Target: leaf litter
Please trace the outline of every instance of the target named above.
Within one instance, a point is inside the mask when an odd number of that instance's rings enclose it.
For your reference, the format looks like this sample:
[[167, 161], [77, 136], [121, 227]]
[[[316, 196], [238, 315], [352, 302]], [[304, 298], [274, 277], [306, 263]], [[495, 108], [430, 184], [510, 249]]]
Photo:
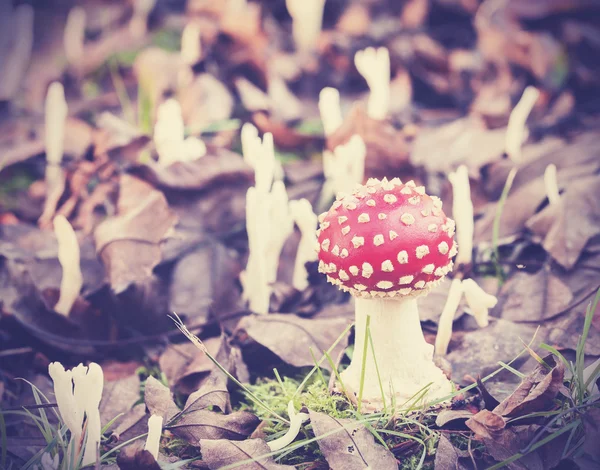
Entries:
[[[590, 304], [600, 285], [600, 248], [598, 104], [593, 98], [600, 70], [590, 58], [598, 49], [595, 2], [422, 1], [363, 3], [324, 2], [321, 31], [308, 51], [299, 46], [297, 21], [292, 2], [230, 2], [187, 2], [186, 9], [162, 2], [88, 2], [82, 6], [86, 19], [82, 34], [68, 26], [70, 13], [41, 4], [2, 7], [0, 56], [12, 65], [0, 70], [0, 442], [8, 444], [0, 454], [0, 466], [18, 468], [67, 454], [47, 434], [57, 425], [56, 398], [44, 373], [52, 360], [71, 366], [96, 360], [104, 369], [104, 390], [99, 412], [105, 438], [100, 444], [101, 468], [403, 468], [597, 468], [600, 399], [588, 379], [600, 354], [600, 323]], [[448, 355], [438, 360], [458, 388], [451, 400], [423, 409], [406, 404], [376, 414], [362, 414], [355, 397], [341, 389], [336, 376], [361, 349], [353, 345], [353, 299], [326, 282], [314, 261], [307, 261], [308, 287], [300, 291], [292, 285], [300, 231], [289, 237], [283, 248], [266, 315], [252, 313], [243, 299], [240, 275], [250, 255], [246, 192], [261, 178], [244, 150], [244, 123], [253, 123], [261, 134], [272, 132], [277, 158], [275, 176], [284, 182], [290, 200], [305, 198], [316, 208], [331, 203], [323, 200], [325, 150], [332, 151], [358, 134], [366, 148], [364, 176], [412, 179], [449, 203], [452, 197], [447, 175], [461, 165], [467, 166], [475, 212], [473, 263], [456, 272], [476, 279], [499, 296], [486, 327], [478, 327], [466, 302], [458, 304]], [[194, 160], [161, 165], [154, 127], [159, 108], [169, 98], [178, 99], [182, 112], [181, 138], [202, 140], [207, 153]], [[76, 231], [83, 285], [68, 316], [55, 312], [64, 272], [51, 222], [54, 215], [64, 215]], [[386, 46], [390, 53], [389, 114], [376, 120], [369, 114], [370, 87], [353, 62], [355, 53], [369, 46]], [[50, 83], [62, 82], [68, 106], [59, 167], [45, 162], [44, 99]], [[519, 161], [506, 154], [511, 112], [528, 85], [541, 92], [527, 121]], [[451, 282], [447, 279], [418, 303], [425, 339], [433, 344]], [[320, 122], [319, 92], [327, 86], [339, 89], [339, 126], [331, 133]], [[290, 432], [293, 410], [310, 415], [286, 448], [272, 452], [271, 443]], [[164, 418], [156, 456], [143, 445], [151, 414]], [[189, 344], [167, 317], [175, 312], [199, 338]], [[550, 188], [545, 174], [549, 165], [556, 165], [556, 188]], [[515, 177], [504, 201], [501, 197], [510, 174]], [[47, 400], [18, 377], [38, 385]]]

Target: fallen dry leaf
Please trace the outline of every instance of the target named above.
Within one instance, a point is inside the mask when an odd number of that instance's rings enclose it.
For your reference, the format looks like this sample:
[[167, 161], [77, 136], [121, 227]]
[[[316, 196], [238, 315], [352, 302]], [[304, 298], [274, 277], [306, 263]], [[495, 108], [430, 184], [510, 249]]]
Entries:
[[322, 413], [309, 410], [311, 424], [320, 449], [332, 470], [362, 470], [368, 467], [380, 470], [396, 470], [399, 466], [393, 454], [376, 442], [373, 435], [365, 426], [358, 422], [350, 419], [337, 419]]
[[168, 387], [167, 387], [151, 376], [145, 381], [144, 397], [146, 406], [151, 415], [158, 415], [163, 417], [163, 423], [166, 424], [176, 415], [180, 412], [180, 411], [173, 400], [171, 392]]
[[550, 371], [544, 366], [540, 364], [529, 374], [524, 378], [522, 382], [513, 393], [499, 404], [493, 411], [499, 415], [508, 418], [514, 418], [525, 414], [552, 409], [554, 405], [553, 401], [562, 387], [565, 369], [564, 364], [560, 361], [555, 361], [553, 357], [549, 355], [542, 359], [553, 368]]
[[159, 470], [162, 468], [150, 452], [144, 449], [144, 444], [141, 442], [137, 442], [124, 448], [117, 456], [117, 462], [119, 470]]
[[549, 205], [543, 210], [528, 220], [526, 226], [543, 241], [543, 246], [557, 262], [567, 269], [572, 269], [589, 239], [600, 233], [600, 205], [598, 201], [600, 197], [600, 177], [593, 176], [586, 178], [580, 178], [568, 186], [559, 203]]
[[[315, 365], [310, 350], [319, 358], [323, 351], [328, 350], [343, 331], [351, 323], [350, 319], [344, 318], [304, 319], [292, 314], [249, 315], [240, 321], [238, 329], [246, 332], [251, 338], [277, 355], [284, 361], [296, 367], [310, 366]], [[341, 350], [346, 347], [347, 340], [342, 339], [331, 353], [331, 357], [337, 357]], [[323, 367], [329, 368], [328, 364], [324, 362]]]
[[450, 440], [442, 433], [439, 440], [435, 455], [434, 470], [466, 470], [471, 467], [464, 463], [461, 463], [460, 459], [465, 458], [469, 459], [469, 455], [467, 451], [462, 451], [453, 446]]
[[560, 278], [553, 274], [549, 265], [534, 274], [530, 274], [523, 272], [516, 272], [503, 286], [499, 294], [499, 305], [497, 309], [504, 319], [516, 322], [530, 322], [539, 323], [552, 318], [564, 312], [573, 300], [573, 296], [569, 288]]
[[96, 228], [94, 235], [97, 251], [106, 268], [113, 292], [117, 294], [125, 291], [130, 285], [147, 281], [152, 276], [152, 270], [161, 261], [160, 243], [174, 227], [177, 218], [169, 207], [164, 195], [142, 180], [125, 174], [121, 176], [117, 215], [108, 218]]
[[234, 441], [223, 439], [212, 440], [204, 439], [200, 439], [200, 445], [203, 461], [212, 470], [216, 470], [226, 466], [242, 462], [247, 462], [242, 466], [237, 467], [247, 470], [290, 470], [296, 467], [285, 465], [276, 464], [272, 457], [267, 457], [259, 458], [263, 455], [269, 454], [271, 451], [263, 439], [250, 439], [243, 441]]
[[185, 409], [180, 416], [171, 424], [167, 428], [176, 436], [186, 440], [192, 444], [196, 444], [200, 439], [208, 439], [213, 440], [217, 439], [244, 440], [253, 432], [261, 420], [251, 413], [243, 411], [236, 411], [227, 415], [206, 410], [200, 410], [187, 412]]

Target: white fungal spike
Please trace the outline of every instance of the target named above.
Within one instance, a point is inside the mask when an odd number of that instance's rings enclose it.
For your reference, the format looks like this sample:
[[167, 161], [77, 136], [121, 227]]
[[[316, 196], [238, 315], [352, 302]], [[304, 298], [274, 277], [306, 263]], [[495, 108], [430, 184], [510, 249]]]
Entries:
[[197, 63], [202, 58], [201, 35], [201, 28], [196, 22], [190, 22], [184, 28], [181, 39], [181, 58], [184, 64], [191, 66]]
[[370, 277], [374, 272], [372, 265], [366, 262], [362, 264], [362, 276], [366, 278], [370, 278]]
[[74, 6], [69, 12], [65, 26], [63, 38], [63, 42], [65, 54], [67, 61], [71, 66], [75, 66], [81, 61], [84, 54], [85, 29], [86, 25], [86, 17], [85, 10], [79, 6]]
[[367, 213], [363, 213], [359, 215], [358, 220], [359, 223], [366, 223], [370, 221], [370, 217], [369, 216]]
[[[549, 164], [546, 168], [544, 175], [544, 182], [548, 199], [551, 205], [558, 204], [560, 201], [560, 196], [558, 184], [557, 179], [557, 169], [555, 164]], [[462, 251], [462, 244], [458, 244], [460, 245]]]
[[505, 150], [510, 159], [515, 163], [519, 163], [521, 159], [521, 147], [524, 141], [527, 137], [526, 121], [540, 94], [539, 90], [532, 86], [528, 86], [524, 91], [520, 100], [510, 114], [506, 132]]
[[57, 215], [53, 220], [54, 230], [58, 243], [58, 258], [62, 268], [62, 276], [60, 288], [60, 296], [58, 301], [54, 308], [57, 313], [68, 316], [72, 307], [79, 295], [83, 282], [83, 278], [80, 266], [80, 249], [76, 234], [67, 219], [62, 215]]
[[400, 264], [404, 264], [408, 263], [408, 259], [409, 260], [407, 251], [403, 250], [404, 251], [400, 251], [397, 256], [397, 259]]
[[393, 263], [390, 261], [392, 260], [386, 260], [382, 263], [381, 267], [382, 271], [387, 272], [393, 272], [394, 268], [393, 267]]
[[318, 39], [321, 32], [322, 24], [323, 12], [325, 0], [286, 0], [286, 6], [289, 13], [293, 20], [292, 29], [292, 34], [297, 51], [304, 54], [309, 53], [315, 48]]
[[130, 33], [133, 37], [138, 39], [143, 38], [147, 31], [147, 25], [148, 17], [156, 3], [156, 0], [135, 0], [133, 3], [133, 15], [130, 21], [129, 26]]
[[404, 224], [408, 226], [412, 225], [415, 221], [415, 219], [413, 215], [409, 213], [405, 213], [401, 215], [400, 219]]
[[[458, 230], [457, 237], [459, 242], [460, 250], [456, 261], [458, 265], [469, 265], [472, 259], [473, 239], [474, 230], [473, 205], [470, 192], [470, 186], [467, 167], [462, 164], [455, 172], [450, 173], [448, 177], [453, 187], [453, 215], [458, 222]], [[452, 237], [455, 226], [454, 221], [448, 219], [445, 225], [446, 231]], [[440, 245], [440, 251], [443, 255], [447, 253], [447, 244], [444, 253]]]
[[360, 74], [365, 78], [370, 90], [370, 94], [368, 102], [367, 111], [369, 117], [380, 120], [385, 119], [389, 109], [390, 87], [390, 64], [389, 53], [387, 48], [382, 47], [377, 49], [370, 47], [357, 52], [354, 59], [355, 65]]
[[422, 258], [430, 253], [429, 247], [426, 245], [421, 245], [416, 248], [416, 255], [418, 259], [422, 259]]
[[362, 237], [354, 236], [351, 241], [354, 247], [354, 248], [358, 248], [364, 245], [364, 237]]
[[384, 238], [382, 234], [378, 234], [377, 236], [376, 234], [373, 240], [375, 246], [379, 246], [383, 244], [384, 242]]
[[330, 136], [342, 125], [343, 121], [340, 104], [340, 97], [338, 89], [327, 87], [322, 89], [319, 95], [319, 101], [318, 105], [324, 130], [326, 136]]
[[163, 416], [154, 414], [148, 419], [148, 433], [144, 449], [150, 453], [156, 461], [158, 459], [158, 455], [161, 435], [162, 434]]
[[378, 288], [383, 289], [388, 289], [392, 287], [393, 287], [393, 283], [389, 281], [379, 281], [376, 285]]
[[414, 281], [414, 276], [412, 275], [406, 275], [408, 276], [404, 276], [400, 277], [399, 281], [399, 285], [406, 285], [412, 283], [413, 279]]
[[65, 129], [65, 121], [67, 117], [68, 111], [67, 103], [65, 98], [63, 85], [59, 82], [53, 82], [49, 87], [46, 97], [45, 108], [45, 135], [46, 159], [48, 163], [58, 165], [62, 161], [63, 153]]
[[390, 204], [392, 204], [396, 202], [397, 201], [397, 197], [395, 195], [391, 194], [385, 194], [383, 198], [384, 201]]

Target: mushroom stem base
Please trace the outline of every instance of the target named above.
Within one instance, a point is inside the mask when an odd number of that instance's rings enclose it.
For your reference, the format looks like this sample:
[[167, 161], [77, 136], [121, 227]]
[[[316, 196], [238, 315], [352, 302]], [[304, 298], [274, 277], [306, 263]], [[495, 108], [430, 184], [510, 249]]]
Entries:
[[[433, 346], [425, 341], [421, 328], [415, 297], [399, 300], [356, 298], [355, 346], [351, 364], [341, 375], [344, 386], [359, 395], [364, 356], [365, 371], [362, 398], [363, 402], [370, 404], [369, 409], [383, 408], [382, 387], [386, 407], [390, 407], [394, 402], [397, 408], [408, 402], [423, 404], [445, 397], [452, 392], [452, 384], [441, 370], [433, 362]], [[367, 316], [370, 316], [370, 334], [373, 341], [373, 348], [367, 343], [366, 358], [364, 352]]]

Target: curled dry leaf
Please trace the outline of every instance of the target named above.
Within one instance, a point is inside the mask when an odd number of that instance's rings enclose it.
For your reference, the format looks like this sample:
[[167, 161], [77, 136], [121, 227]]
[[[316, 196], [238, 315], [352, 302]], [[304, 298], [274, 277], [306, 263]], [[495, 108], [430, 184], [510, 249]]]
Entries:
[[216, 470], [226, 466], [246, 461], [245, 465], [238, 467], [247, 470], [290, 470], [296, 467], [286, 465], [281, 465], [274, 462], [273, 457], [260, 457], [272, 452], [263, 439], [250, 439], [243, 441], [234, 441], [223, 439], [210, 440], [208, 439], [200, 439], [200, 445], [202, 456], [202, 461], [207, 464], [209, 469]]
[[355, 104], [339, 129], [327, 138], [327, 147], [331, 152], [338, 146], [346, 143], [353, 135], [358, 134], [363, 140], [367, 149], [365, 167], [368, 174], [377, 175], [388, 175], [408, 166], [409, 162], [409, 150], [406, 138], [401, 130], [395, 128], [390, 122], [373, 119], [368, 116], [363, 106]]
[[311, 424], [320, 449], [332, 470], [362, 470], [368, 467], [373, 469], [384, 470], [396, 470], [398, 465], [393, 454], [376, 442], [372, 433], [362, 424], [357, 421], [349, 419], [337, 419], [326, 414], [309, 410]]
[[[310, 350], [319, 358], [323, 351], [327, 351], [351, 322], [350, 318], [342, 318], [304, 319], [292, 314], [270, 314], [249, 316], [242, 319], [239, 324], [238, 331], [244, 331], [254, 340], [274, 353], [287, 363], [296, 367], [310, 366], [315, 365]], [[335, 358], [347, 346], [347, 338], [343, 338], [330, 354]], [[329, 369], [329, 365], [324, 362], [323, 367]]]
[[122, 451], [117, 454], [117, 465], [120, 470], [160, 470], [161, 467], [150, 452], [144, 449], [144, 445], [143, 442], [137, 442], [129, 446], [125, 447]]
[[530, 413], [549, 410], [554, 406], [553, 401], [563, 384], [565, 368], [561, 361], [556, 362], [552, 356], [546, 356], [543, 360], [553, 368], [549, 371], [545, 366], [540, 364], [529, 374], [525, 378], [513, 393], [499, 404], [493, 411], [499, 415], [509, 418], [513, 418]]
[[158, 415], [163, 417], [163, 422], [166, 424], [176, 415], [180, 412], [172, 397], [171, 391], [163, 384], [153, 377], [149, 376], [145, 383], [144, 396], [145, 403], [150, 415]]
[[234, 99], [227, 87], [216, 78], [209, 74], [204, 73], [194, 78], [193, 82], [184, 88], [179, 89], [178, 94], [178, 100], [181, 104], [182, 115], [186, 125], [195, 131], [200, 131], [212, 123], [226, 120], [231, 116], [234, 106]]
[[151, 277], [153, 268], [161, 261], [160, 243], [173, 228], [176, 222], [176, 217], [169, 207], [164, 195], [142, 180], [126, 174], [121, 176], [117, 215], [108, 218], [96, 228], [94, 234], [97, 251], [107, 270], [110, 283], [113, 290], [117, 294], [126, 290], [130, 285], [147, 281]]

